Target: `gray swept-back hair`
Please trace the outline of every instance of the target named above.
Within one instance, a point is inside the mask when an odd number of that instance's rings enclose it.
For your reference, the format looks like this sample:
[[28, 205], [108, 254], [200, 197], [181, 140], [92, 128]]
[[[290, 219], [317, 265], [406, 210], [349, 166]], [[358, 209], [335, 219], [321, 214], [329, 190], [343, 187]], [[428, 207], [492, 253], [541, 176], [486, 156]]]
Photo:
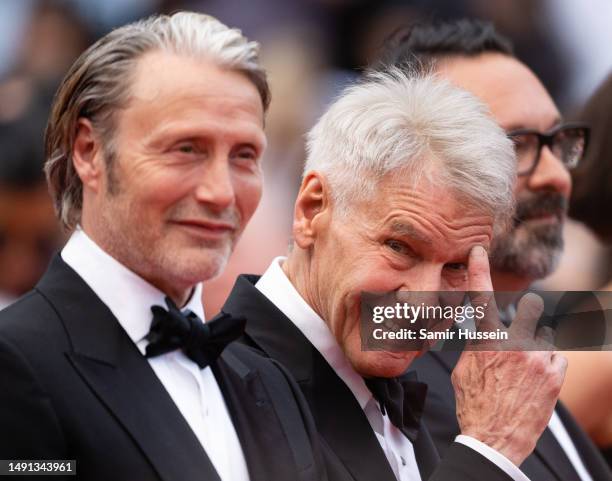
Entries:
[[374, 194], [377, 182], [388, 174], [397, 173], [413, 186], [423, 178], [449, 189], [449, 193], [480, 208], [495, 219], [495, 231], [499, 232], [505, 228], [514, 210], [513, 186], [516, 174], [516, 159], [512, 143], [490, 115], [486, 106], [471, 94], [432, 74], [411, 72], [392, 67], [367, 73], [361, 81], [345, 89], [307, 135], [307, 157], [304, 169], [304, 176], [310, 171], [322, 172], [330, 184], [332, 200], [341, 212], [347, 212], [356, 200], [366, 199]]
[[243, 73], [257, 88], [265, 111], [270, 103], [270, 92], [265, 71], [259, 63], [259, 45], [245, 38], [239, 30], [230, 28], [208, 15], [189, 12], [179, 12], [170, 16], [164, 15], [154, 16], [116, 29], [97, 41], [78, 58], [67, 73], [56, 93], [45, 135], [46, 164], [45, 171], [57, 214], [65, 228], [71, 229], [79, 222], [82, 208], [82, 183], [73, 166], [72, 153], [78, 118], [88, 118], [103, 140], [105, 159], [109, 165], [114, 158], [112, 137], [116, 112], [127, 105], [130, 97], [131, 78], [138, 60], [146, 53], [157, 50], [167, 51], [213, 62], [222, 68]]

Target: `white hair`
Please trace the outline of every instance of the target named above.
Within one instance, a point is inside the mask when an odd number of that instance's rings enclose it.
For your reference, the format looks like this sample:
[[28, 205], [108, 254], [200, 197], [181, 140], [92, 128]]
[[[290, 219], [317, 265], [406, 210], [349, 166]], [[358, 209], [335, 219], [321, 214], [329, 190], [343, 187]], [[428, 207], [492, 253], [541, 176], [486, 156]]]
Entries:
[[494, 216], [496, 233], [504, 227], [514, 211], [513, 188], [516, 175], [516, 159], [512, 143], [490, 115], [486, 106], [469, 93], [432, 74], [419, 74], [388, 66], [384, 71], [369, 72], [362, 81], [345, 89], [307, 135], [307, 157], [303, 175], [311, 171], [323, 173], [330, 184], [332, 200], [345, 213], [355, 201], [372, 195], [377, 182], [390, 173], [406, 174], [402, 177], [414, 185], [424, 178], [448, 188], [450, 193]]
[[46, 161], [45, 168], [50, 192], [53, 198], [56, 211], [64, 226], [69, 229], [75, 226], [80, 218], [82, 204], [82, 184], [73, 166], [71, 157], [78, 119], [83, 117], [89, 119], [102, 136], [109, 170], [114, 157], [113, 142], [114, 114], [129, 103], [133, 72], [138, 60], [147, 52], [160, 50], [210, 61], [223, 68], [243, 73], [257, 88], [265, 111], [270, 103], [270, 93], [265, 72], [258, 59], [259, 45], [245, 38], [239, 30], [230, 28], [211, 16], [190, 12], [179, 12], [172, 15], [154, 16], [113, 30], [82, 53], [69, 70], [58, 90], [54, 100], [45, 137]]

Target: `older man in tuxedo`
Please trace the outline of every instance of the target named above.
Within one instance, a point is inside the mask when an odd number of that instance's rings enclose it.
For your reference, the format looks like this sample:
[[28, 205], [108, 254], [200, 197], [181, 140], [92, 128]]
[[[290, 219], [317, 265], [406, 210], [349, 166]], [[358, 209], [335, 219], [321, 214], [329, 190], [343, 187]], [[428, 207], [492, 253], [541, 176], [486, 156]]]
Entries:
[[310, 415], [298, 389], [282, 367], [240, 344], [225, 345], [241, 335], [245, 320], [222, 317], [204, 323], [201, 282], [219, 274], [259, 201], [262, 187], [261, 160], [266, 143], [262, 122], [270, 99], [266, 76], [258, 61], [258, 45], [206, 15], [185, 12], [155, 17], [116, 29], [93, 45], [75, 62], [58, 90], [46, 134], [46, 173], [56, 209], [63, 224], [75, 232], [34, 290], [0, 313], [0, 459], [76, 459], [76, 479], [140, 481], [223, 481], [324, 480]]
[[[474, 97], [444, 81], [391, 69], [373, 74], [349, 89], [330, 107], [309, 134], [308, 153], [302, 184], [294, 207], [293, 244], [287, 258], [277, 258], [263, 276], [240, 276], [223, 309], [224, 314], [248, 317], [245, 341], [285, 365], [295, 377], [307, 398], [321, 436], [331, 480], [526, 480], [518, 467], [532, 450], [553, 408], [564, 374], [565, 360], [551, 352], [516, 353], [510, 358], [498, 352], [466, 352], [454, 373], [459, 402], [456, 410], [462, 431], [440, 461], [425, 425], [418, 422], [425, 386], [401, 377], [419, 352], [362, 351], [359, 320], [363, 291], [491, 291], [487, 252], [494, 232], [501, 229], [512, 212], [515, 159], [511, 143]], [[535, 368], [543, 375], [538, 379], [523, 376]], [[515, 384], [518, 376], [526, 379], [519, 389]]]
[[[425, 66], [457, 85], [473, 93], [486, 103], [495, 119], [515, 143], [518, 163], [517, 178], [514, 187], [517, 204], [517, 211], [509, 230], [493, 240], [491, 274], [494, 290], [520, 292], [553, 271], [563, 248], [562, 226], [566, 215], [571, 185], [569, 170], [577, 165], [585, 150], [588, 133], [587, 126], [563, 121], [550, 95], [532, 71], [513, 56], [510, 41], [497, 33], [491, 24], [473, 20], [461, 20], [434, 24], [420, 24], [399, 33], [392, 39], [382, 64], [383, 71], [390, 64], [401, 65], [408, 69]], [[559, 402], [533, 453], [521, 464], [521, 469], [532, 479], [552, 481], [603, 481], [612, 479], [612, 475], [594, 446], [563, 405]], [[451, 373], [459, 358], [461, 352], [429, 352], [414, 363], [418, 375], [430, 386], [425, 413], [433, 438], [441, 452], [447, 450], [460, 429], [455, 416], [455, 398], [451, 380]], [[511, 321], [516, 307], [516, 296], [506, 296], [508, 301], [500, 313], [507, 322]]]

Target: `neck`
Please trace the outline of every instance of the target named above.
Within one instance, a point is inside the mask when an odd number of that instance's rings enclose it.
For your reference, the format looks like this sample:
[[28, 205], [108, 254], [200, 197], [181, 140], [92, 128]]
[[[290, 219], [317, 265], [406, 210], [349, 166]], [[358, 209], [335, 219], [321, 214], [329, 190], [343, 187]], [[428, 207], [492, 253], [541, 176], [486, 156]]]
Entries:
[[306, 251], [296, 246], [295, 245], [282, 265], [283, 271], [300, 295], [322, 319], [326, 319], [322, 311], [322, 305], [316, 292], [311, 286], [317, 284], [312, 282], [313, 276], [310, 260], [310, 254]]

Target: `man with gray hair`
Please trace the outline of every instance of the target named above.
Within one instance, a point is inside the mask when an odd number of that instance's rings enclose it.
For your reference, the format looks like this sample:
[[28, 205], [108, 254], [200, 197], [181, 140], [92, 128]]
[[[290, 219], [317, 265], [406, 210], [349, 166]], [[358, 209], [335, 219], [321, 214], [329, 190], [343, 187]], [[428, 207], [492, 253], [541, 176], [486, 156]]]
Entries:
[[[505, 321], [510, 322], [521, 292], [554, 270], [563, 246], [563, 226], [571, 190], [570, 170], [580, 162], [586, 147], [589, 130], [584, 124], [563, 121], [551, 97], [535, 74], [513, 55], [511, 43], [489, 23], [472, 19], [416, 24], [398, 31], [390, 40], [382, 60], [382, 70], [388, 65], [401, 66], [410, 70], [422, 66], [475, 95], [489, 107], [492, 116], [514, 142], [517, 155], [517, 178], [513, 187], [517, 206], [509, 230], [493, 239], [491, 250], [491, 276], [495, 291], [504, 293], [505, 305], [497, 304]], [[530, 478], [545, 481], [610, 481], [612, 475], [596, 448], [563, 405], [558, 403], [547, 427], [532, 453], [520, 467]], [[449, 350], [432, 351], [419, 358], [413, 366], [420, 378], [429, 384], [429, 393], [424, 413], [434, 441], [442, 453], [450, 445], [460, 429], [455, 414], [455, 393], [451, 381], [451, 374], [460, 356], [461, 342]]]
[[[245, 341], [285, 365], [297, 380], [308, 401], [321, 437], [330, 479], [363, 481], [452, 480], [527, 480], [517, 466], [528, 456], [552, 412], [564, 375], [565, 359], [551, 352], [466, 352], [456, 369], [457, 411], [461, 432], [441, 462], [425, 426], [419, 423], [425, 386], [400, 377], [420, 352], [363, 351], [359, 324], [364, 292], [433, 291], [492, 291], [487, 253], [494, 232], [502, 229], [513, 210], [512, 186], [515, 179], [515, 158], [511, 142], [473, 96], [439, 79], [406, 74], [396, 68], [372, 74], [343, 93], [313, 128], [308, 137], [308, 157], [294, 211], [292, 248], [286, 258], [276, 258], [262, 277], [241, 275], [222, 310], [230, 317], [248, 317]], [[522, 303], [518, 314], [527, 320], [532, 316]], [[543, 375], [538, 380], [523, 375], [535, 369]], [[524, 381], [520, 387], [515, 386], [518, 374]]]
[[34, 290], [0, 313], [0, 460], [14, 460], [13, 466], [1, 465], [3, 472], [64, 474], [63, 479], [101, 480], [159, 481], [284, 481], [325, 479], [312, 420], [299, 390], [282, 367], [239, 343], [226, 346], [243, 333], [244, 320], [221, 317], [203, 323], [202, 281], [218, 275], [259, 202], [262, 185], [261, 158], [266, 142], [262, 124], [270, 100], [266, 76], [258, 61], [258, 45], [207, 15], [185, 12], [155, 17], [114, 30], [83, 53], [71, 68], [57, 92], [46, 134], [46, 174], [58, 215], [72, 236]]

